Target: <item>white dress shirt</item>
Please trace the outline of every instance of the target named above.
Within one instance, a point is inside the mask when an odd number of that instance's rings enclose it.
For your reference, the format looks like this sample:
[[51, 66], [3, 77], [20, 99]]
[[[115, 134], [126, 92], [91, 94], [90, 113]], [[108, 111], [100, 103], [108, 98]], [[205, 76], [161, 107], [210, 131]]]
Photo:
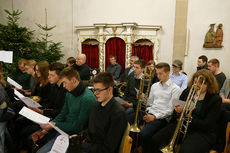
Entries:
[[179, 99], [179, 95], [180, 97], [182, 90], [170, 79], [162, 85], [162, 83], [160, 82], [158, 82], [152, 85], [151, 87], [150, 94], [148, 99], [148, 103], [149, 107], [147, 109], [148, 113], [152, 114], [156, 116], [156, 119], [161, 119], [169, 117], [172, 114], [174, 107], [172, 104], [172, 100], [175, 99]]

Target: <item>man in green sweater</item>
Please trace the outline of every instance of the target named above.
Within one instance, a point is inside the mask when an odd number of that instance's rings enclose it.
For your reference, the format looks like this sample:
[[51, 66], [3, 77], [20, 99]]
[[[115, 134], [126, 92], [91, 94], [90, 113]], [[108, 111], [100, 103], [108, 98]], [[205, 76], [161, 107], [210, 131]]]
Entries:
[[[61, 72], [60, 77], [61, 78], [63, 83], [63, 87], [67, 89], [67, 91], [65, 99], [65, 103], [61, 111], [58, 115], [54, 120], [50, 122], [51, 124], [55, 125], [65, 132], [69, 134], [77, 133], [79, 132], [86, 127], [91, 109], [94, 104], [97, 103], [97, 100], [93, 93], [87, 88], [86, 88], [80, 80], [80, 77], [77, 71], [70, 67], [71, 68], [66, 68]], [[42, 127], [42, 131], [34, 133], [32, 136], [33, 141], [36, 142], [40, 139], [44, 137], [45, 140], [50, 141], [37, 151], [42, 153], [50, 151], [54, 142], [56, 138], [59, 134], [54, 130], [53, 131], [52, 126], [48, 125], [44, 125], [46, 126], [40, 126]]]

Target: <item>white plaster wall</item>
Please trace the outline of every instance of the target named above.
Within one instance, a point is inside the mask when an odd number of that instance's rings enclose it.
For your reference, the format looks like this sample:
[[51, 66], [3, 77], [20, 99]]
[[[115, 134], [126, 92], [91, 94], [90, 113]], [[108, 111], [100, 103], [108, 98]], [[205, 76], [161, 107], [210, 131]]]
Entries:
[[[48, 11], [48, 24], [52, 26], [53, 24], [58, 26], [52, 31], [53, 37], [51, 38], [55, 41], [62, 41], [64, 46], [63, 51], [65, 57], [61, 61], [65, 61], [67, 57], [72, 56], [76, 56], [77, 50], [77, 38], [74, 26], [79, 25], [83, 26], [86, 25], [92, 25], [95, 23], [114, 23], [131, 22], [135, 22], [141, 25], [162, 25], [163, 29], [157, 33], [159, 33], [160, 42], [159, 61], [171, 62], [173, 49], [173, 36], [174, 26], [175, 4], [175, 0], [146, 0], [142, 1], [138, 0], [67, 0], [63, 1], [59, 0], [14, 0], [14, 8], [17, 9], [23, 10], [23, 14], [21, 15], [20, 24], [29, 27], [31, 30], [35, 30], [35, 34], [37, 35], [41, 32], [35, 23], [45, 24], [45, 7]], [[0, 23], [4, 23], [5, 21], [6, 14], [4, 14], [3, 9], [11, 9], [12, 0], [0, 0]]]
[[[185, 60], [185, 73], [186, 71], [190, 77], [196, 70], [197, 63], [197, 59], [201, 54], [206, 55], [209, 59], [216, 58], [220, 60], [220, 69], [225, 73], [227, 77], [230, 77], [230, 72], [229, 68], [230, 64], [229, 60], [230, 54], [230, 17], [230, 1], [228, 0], [189, 0], [188, 7], [188, 22], [187, 26], [190, 30], [189, 47], [189, 53]], [[219, 23], [223, 23], [224, 38], [223, 45], [224, 47], [220, 49], [209, 49], [203, 48], [203, 46], [205, 35], [208, 30], [211, 23], [216, 23], [216, 27]]]
[[172, 59], [173, 45], [174, 17], [175, 15], [175, 0], [146, 0], [142, 1], [138, 0], [79, 0], [76, 4], [76, 9], [77, 11], [76, 16], [77, 20], [76, 21], [76, 25], [91, 25], [94, 23], [114, 23], [131, 22], [135, 22], [140, 25], [162, 25], [163, 29], [158, 32], [160, 40], [160, 46], [159, 57], [158, 61], [164, 61], [171, 62]]

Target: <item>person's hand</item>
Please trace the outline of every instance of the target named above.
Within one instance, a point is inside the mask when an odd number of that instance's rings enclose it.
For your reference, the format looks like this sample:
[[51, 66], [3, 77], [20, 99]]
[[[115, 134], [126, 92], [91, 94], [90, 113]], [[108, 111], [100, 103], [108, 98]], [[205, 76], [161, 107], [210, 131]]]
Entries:
[[181, 108], [179, 104], [176, 104], [174, 107], [175, 110], [177, 114], [180, 114], [183, 110], [182, 106]]
[[131, 103], [126, 103], [121, 105], [124, 106], [122, 107], [129, 108], [133, 106], [133, 104]]
[[28, 107], [28, 108], [40, 114], [43, 114], [44, 112], [44, 111], [38, 108], [33, 107], [29, 106]]
[[143, 117], [143, 120], [148, 123], [149, 122], [154, 121], [152, 120], [156, 120], [156, 116], [155, 115], [147, 114]]
[[31, 91], [25, 91], [24, 95], [25, 94], [27, 96], [31, 96]]
[[47, 133], [47, 131], [43, 130], [42, 131], [38, 131], [32, 134], [32, 139], [34, 143], [35, 144], [36, 144], [38, 140], [42, 139]]
[[[44, 130], [48, 131], [53, 128], [51, 125], [47, 124], [48, 125], [40, 125], [40, 127]], [[50, 123], [53, 125], [56, 125], [56, 123], [51, 121]]]
[[222, 102], [225, 103], [230, 103], [230, 99], [224, 98], [222, 98]]

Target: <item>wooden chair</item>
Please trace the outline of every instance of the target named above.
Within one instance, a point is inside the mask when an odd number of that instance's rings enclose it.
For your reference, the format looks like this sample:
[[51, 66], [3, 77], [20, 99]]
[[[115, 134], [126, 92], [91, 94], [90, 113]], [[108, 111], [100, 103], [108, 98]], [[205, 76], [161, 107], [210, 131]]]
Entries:
[[229, 141], [230, 137], [230, 123], [229, 121], [227, 126], [226, 133], [226, 143], [224, 151], [224, 153], [230, 153], [230, 139]]
[[129, 135], [130, 124], [128, 123], [127, 127], [125, 131], [120, 145], [119, 152], [120, 153], [130, 153], [131, 152], [132, 142], [133, 141], [131, 137]]

